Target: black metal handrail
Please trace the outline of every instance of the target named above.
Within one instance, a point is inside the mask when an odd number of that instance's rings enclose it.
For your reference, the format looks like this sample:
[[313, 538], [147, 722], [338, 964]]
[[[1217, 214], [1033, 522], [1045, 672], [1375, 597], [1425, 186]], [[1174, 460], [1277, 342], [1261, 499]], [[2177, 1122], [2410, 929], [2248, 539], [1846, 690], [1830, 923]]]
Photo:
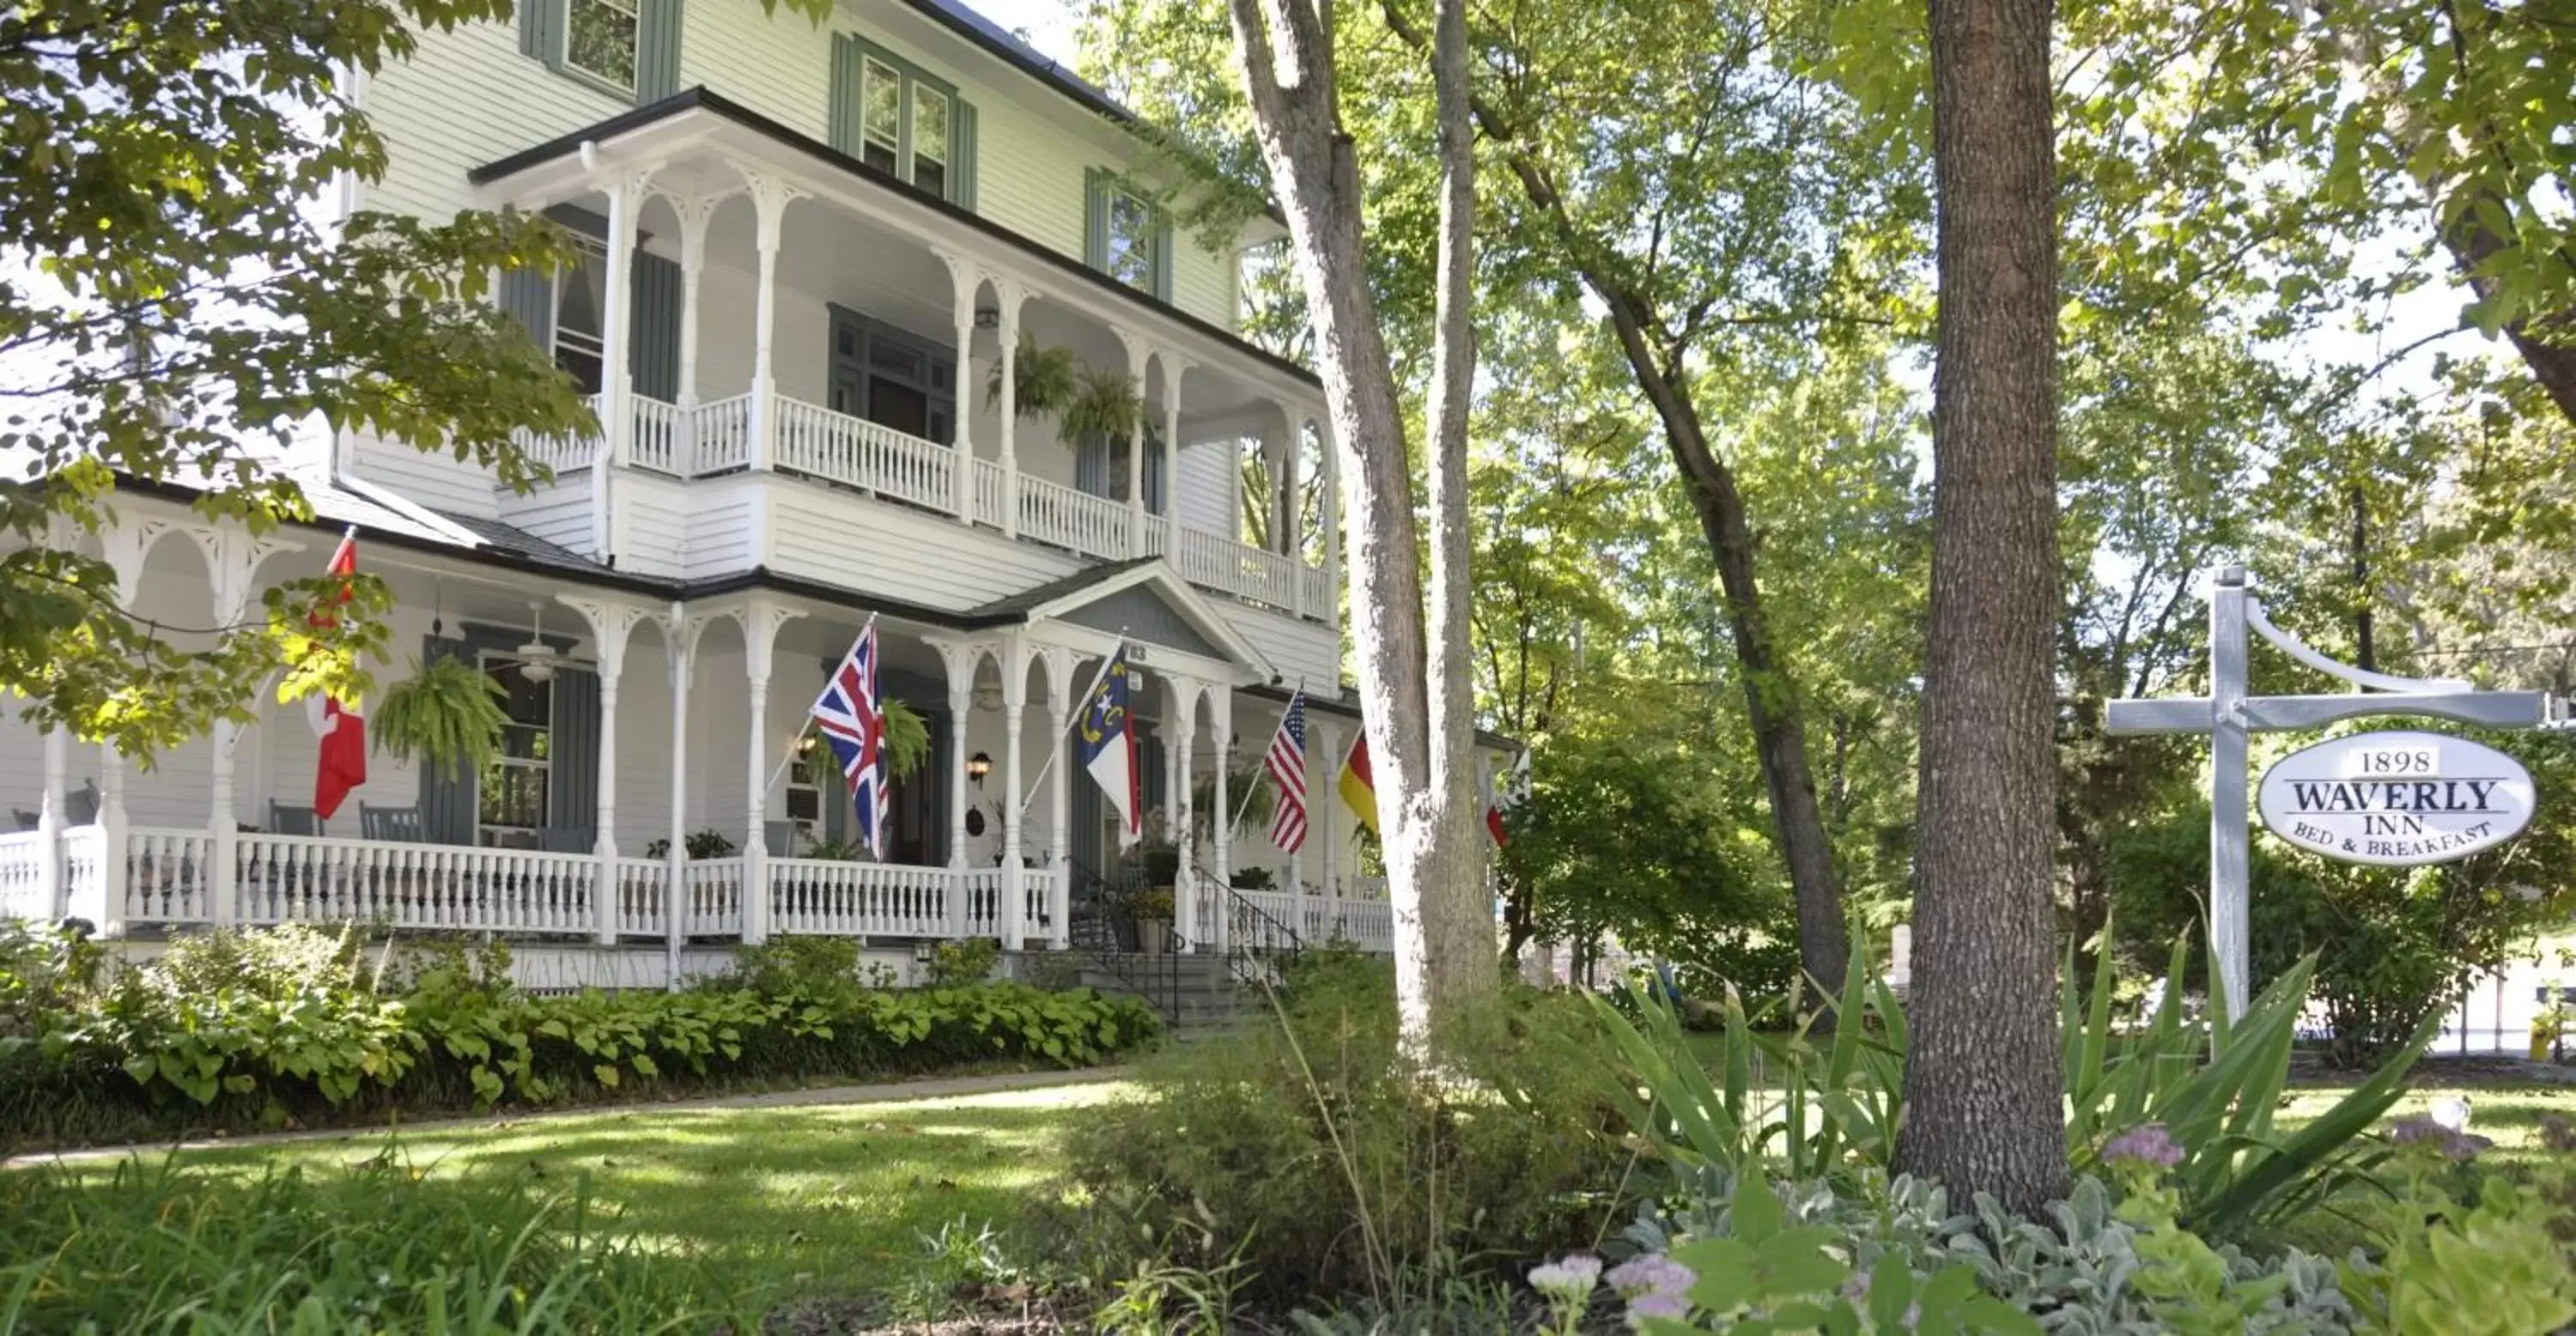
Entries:
[[1132, 900], [1146, 888], [1140, 876], [1131, 872], [1113, 881], [1074, 859], [1068, 862], [1068, 897], [1073, 907], [1068, 924], [1068, 941], [1077, 949], [1087, 952], [1102, 971], [1118, 978], [1177, 1027], [1181, 1020], [1181, 977], [1179, 955], [1185, 945], [1176, 932], [1160, 955], [1143, 952], [1144, 923], [1133, 913]]
[[1204, 886], [1217, 892], [1215, 899], [1224, 917], [1224, 954], [1229, 972], [1238, 982], [1255, 987], [1277, 987], [1285, 981], [1286, 969], [1304, 948], [1296, 930], [1202, 869], [1191, 870]]

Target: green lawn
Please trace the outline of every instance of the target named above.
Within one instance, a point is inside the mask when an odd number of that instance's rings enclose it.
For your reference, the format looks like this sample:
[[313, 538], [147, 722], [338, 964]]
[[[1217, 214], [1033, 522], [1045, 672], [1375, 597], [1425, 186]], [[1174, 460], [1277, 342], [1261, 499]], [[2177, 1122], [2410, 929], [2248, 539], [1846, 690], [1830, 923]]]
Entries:
[[[737, 1280], [788, 1294], [882, 1294], [929, 1270], [922, 1238], [953, 1222], [1008, 1224], [1020, 1217], [1031, 1192], [1058, 1170], [1057, 1135], [1068, 1120], [1122, 1090], [1114, 1081], [1034, 1090], [889, 1103], [621, 1112], [493, 1123], [417, 1134], [354, 1133], [342, 1138], [190, 1152], [188, 1164], [252, 1172], [272, 1164], [334, 1169], [392, 1151], [431, 1179], [487, 1174], [522, 1176], [567, 1191], [587, 1176], [599, 1204], [618, 1211], [643, 1238], [723, 1253]], [[114, 1160], [88, 1160], [78, 1172], [105, 1175]]]
[[[2466, 1098], [2471, 1104], [2470, 1131], [2496, 1142], [2488, 1154], [2500, 1163], [2532, 1164], [2540, 1155], [2539, 1120], [2548, 1113], [2576, 1121], [2576, 1085], [2520, 1084], [2431, 1084], [2414, 1088], [2397, 1103], [2383, 1123], [2426, 1113], [2434, 1100], [2452, 1097]], [[2285, 1128], [2295, 1128], [2321, 1115], [2348, 1090], [2347, 1086], [2300, 1086], [2291, 1090], [2277, 1121]]]

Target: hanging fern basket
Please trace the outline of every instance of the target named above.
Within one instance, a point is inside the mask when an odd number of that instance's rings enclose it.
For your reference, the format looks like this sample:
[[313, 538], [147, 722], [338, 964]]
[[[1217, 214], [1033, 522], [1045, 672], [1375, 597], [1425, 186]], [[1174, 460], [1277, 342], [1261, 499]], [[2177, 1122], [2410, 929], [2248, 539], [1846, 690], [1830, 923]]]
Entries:
[[373, 751], [397, 760], [438, 769], [453, 779], [477, 772], [500, 756], [506, 722], [504, 689], [488, 674], [462, 659], [442, 654], [425, 663], [413, 658], [411, 676], [387, 689], [368, 717], [368, 731]]

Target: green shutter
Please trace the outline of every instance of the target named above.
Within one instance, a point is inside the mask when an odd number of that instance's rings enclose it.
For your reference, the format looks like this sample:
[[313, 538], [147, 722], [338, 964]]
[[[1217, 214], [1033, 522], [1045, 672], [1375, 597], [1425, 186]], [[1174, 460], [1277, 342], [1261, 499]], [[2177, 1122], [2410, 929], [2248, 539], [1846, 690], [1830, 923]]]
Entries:
[[1154, 243], [1152, 271], [1152, 296], [1167, 303], [1173, 299], [1173, 271], [1175, 259], [1174, 227], [1169, 214], [1159, 208], [1155, 211], [1158, 222]]
[[646, 105], [672, 96], [681, 90], [681, 52], [684, 0], [640, 0], [636, 78], [636, 102]]
[[[464, 772], [450, 773], [446, 767], [424, 764], [419, 775], [419, 806], [423, 840], [433, 844], [469, 846], [475, 843], [475, 776]], [[425, 636], [422, 661], [425, 665], [443, 656], [474, 663], [474, 650], [467, 640]]]
[[858, 43], [846, 34], [836, 34], [833, 41], [827, 138], [834, 150], [855, 158], [858, 152], [858, 99], [861, 81], [859, 75], [860, 48]]
[[551, 68], [559, 68], [562, 26], [565, 20], [566, 0], [524, 0], [519, 9], [519, 33], [521, 54], [542, 60]]
[[970, 212], [978, 209], [977, 187], [976, 114], [974, 106], [962, 99], [951, 99], [954, 112], [951, 145], [951, 201]]
[[1096, 270], [1106, 271], [1108, 265], [1110, 174], [1101, 168], [1086, 168], [1085, 263]]
[[553, 680], [548, 823], [561, 830], [592, 830], [595, 837], [598, 809], [598, 765], [601, 725], [600, 685], [598, 675], [590, 670], [559, 667]]
[[634, 310], [630, 331], [630, 372], [635, 392], [665, 402], [678, 402], [679, 353], [681, 313], [681, 275], [678, 263], [639, 249], [634, 254], [632, 293]]
[[553, 301], [551, 274], [535, 270], [512, 270], [503, 272], [499, 285], [499, 303], [503, 312], [521, 323], [541, 350], [551, 350], [551, 324]]

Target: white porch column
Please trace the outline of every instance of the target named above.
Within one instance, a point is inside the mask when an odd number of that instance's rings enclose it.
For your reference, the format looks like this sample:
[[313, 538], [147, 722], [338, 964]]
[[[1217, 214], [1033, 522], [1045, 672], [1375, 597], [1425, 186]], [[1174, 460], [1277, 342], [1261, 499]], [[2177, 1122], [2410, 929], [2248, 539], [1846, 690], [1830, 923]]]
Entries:
[[686, 820], [688, 703], [696, 642], [706, 620], [688, 615], [682, 603], [673, 601], [662, 619], [667, 658], [666, 670], [671, 697], [670, 788], [667, 818], [665, 912], [666, 986], [676, 990], [680, 983], [679, 962], [687, 926], [685, 921], [689, 900], [686, 882]]
[[770, 762], [766, 752], [768, 682], [772, 672], [775, 634], [783, 624], [801, 614], [754, 596], [739, 613], [745, 641], [750, 725], [748, 729], [744, 907], [742, 937], [746, 945], [766, 942], [772, 913], [765, 834]]
[[1007, 637], [1001, 658], [1005, 732], [1003, 765], [1005, 797], [1000, 885], [1002, 898], [997, 924], [1005, 950], [1020, 950], [1025, 940], [1025, 903], [1023, 893], [1023, 805], [1025, 790], [1022, 762], [1028, 656], [1027, 648], [1018, 632]]
[[41, 874], [47, 893], [47, 912], [58, 919], [69, 912], [61, 843], [65, 813], [64, 809], [70, 734], [60, 726], [43, 730], [43, 786], [39, 814], [39, 854]]
[[[1338, 932], [1341, 911], [1340, 840], [1343, 807], [1337, 783], [1346, 744], [1337, 725], [1315, 723], [1316, 746], [1310, 749], [1310, 781], [1320, 769], [1321, 782], [1310, 782], [1310, 826], [1319, 829], [1323, 840], [1322, 871], [1327, 921]], [[1310, 712], [1310, 721], [1318, 719]]]
[[[100, 830], [99, 877], [71, 898], [67, 914], [91, 922], [100, 938], [122, 937], [125, 932], [126, 897], [129, 858], [124, 756], [113, 742], [100, 743], [101, 797], [96, 823]], [[156, 540], [176, 526], [161, 521], [128, 519], [103, 532], [104, 558], [116, 575], [118, 586], [115, 598], [118, 608], [130, 612], [143, 578], [145, 563]]]
[[615, 553], [617, 546], [612, 490], [612, 469], [629, 461], [633, 426], [632, 385], [629, 362], [634, 305], [632, 290], [633, 258], [638, 232], [638, 215], [646, 193], [648, 175], [637, 175], [610, 181], [605, 188], [607, 202], [600, 394], [597, 408], [602, 428], [601, 443], [592, 460], [592, 553], [605, 561]]
[[[702, 278], [705, 267], [707, 236], [713, 215], [722, 202], [721, 196], [668, 197], [678, 217], [681, 285], [679, 332], [677, 404], [692, 409], [699, 402], [698, 383]], [[690, 457], [679, 461], [684, 472], [695, 472], [693, 435]]]
[[974, 680], [983, 652], [980, 647], [935, 638], [929, 642], [942, 658], [947, 688], [949, 733], [947, 786], [949, 820], [948, 867], [960, 872], [966, 868], [968, 792], [966, 740]]
[[[774, 341], [778, 302], [776, 273], [786, 208], [805, 194], [783, 180], [746, 170], [743, 175], [754, 206], [758, 270], [753, 358], [750, 469], [757, 471], [773, 468], [776, 450], [777, 418], [774, 366]], [[764, 562], [768, 556], [765, 539], [755, 542], [756, 555]]]
[[1343, 500], [1339, 479], [1338, 448], [1328, 419], [1318, 419], [1322, 474], [1321, 525], [1328, 606], [1310, 612], [1338, 630], [1342, 595], [1340, 517]]
[[1179, 440], [1180, 386], [1183, 373], [1195, 363], [1166, 350], [1158, 354], [1164, 381], [1164, 422], [1163, 443], [1165, 448], [1164, 523], [1164, 551], [1168, 559], [1178, 562], [1181, 542], [1179, 508], [1176, 503], [1180, 448]]
[[[229, 924], [238, 920], [237, 879], [238, 820], [235, 779], [238, 744], [245, 726], [235, 720], [217, 720], [212, 730], [209, 781], [210, 866], [200, 870], [208, 890], [207, 913], [215, 924]], [[239, 622], [246, 613], [260, 564], [272, 553], [301, 548], [301, 544], [254, 537], [229, 521], [214, 529], [190, 530], [205, 558], [210, 575], [213, 624], [221, 627]]]
[[1053, 759], [1049, 767], [1050, 846], [1048, 864], [1052, 877], [1050, 888], [1050, 943], [1056, 950], [1070, 945], [1070, 897], [1072, 873], [1069, 855], [1070, 824], [1069, 805], [1071, 760], [1068, 737], [1072, 721], [1074, 654], [1061, 646], [1044, 650], [1048, 687], [1048, 715], [1051, 727], [1048, 755]]
[[634, 626], [652, 614], [647, 608], [621, 603], [559, 595], [559, 601], [584, 617], [595, 643], [599, 696], [599, 736], [597, 740], [594, 905], [593, 935], [600, 944], [614, 944], [618, 937], [619, 915], [623, 897], [615, 832], [617, 757], [617, 717], [622, 666]]
[[[1210, 944], [1210, 926], [1198, 921], [1191, 795], [1198, 687], [1192, 680], [1166, 675], [1167, 694], [1172, 703], [1167, 722], [1167, 753], [1165, 795], [1166, 826], [1178, 857], [1175, 885], [1176, 918], [1182, 924], [1180, 931], [1194, 948]], [[1222, 914], [1216, 926], [1221, 936]]]
[[[1145, 490], [1144, 417], [1141, 410], [1132, 424], [1128, 445], [1128, 467], [1129, 551], [1131, 556], [1144, 556], [1149, 551], [1145, 526]], [[1125, 350], [1132, 394], [1141, 408], [1146, 390], [1149, 352], [1136, 335], [1126, 329], [1112, 327]]]
[[945, 249], [933, 247], [933, 253], [943, 263], [951, 278], [954, 331], [953, 384], [954, 405], [952, 414], [955, 460], [952, 506], [958, 522], [972, 525], [974, 517], [974, 452], [971, 441], [972, 397], [971, 349], [973, 340], [975, 299], [983, 276], [965, 258]]
[[1214, 764], [1211, 819], [1214, 869], [1213, 876], [1226, 895], [1231, 893], [1231, 830], [1234, 807], [1230, 792], [1230, 755], [1233, 736], [1231, 716], [1231, 687], [1221, 683], [1209, 687], [1213, 741]]
[[[997, 328], [1001, 372], [999, 408], [999, 461], [1003, 476], [1003, 504], [1002, 525], [1005, 536], [1017, 537], [1020, 511], [1015, 442], [1016, 402], [1016, 354], [1021, 306], [1030, 294], [1015, 278], [995, 277], [999, 319]], [[965, 412], [962, 401], [959, 412]]]

